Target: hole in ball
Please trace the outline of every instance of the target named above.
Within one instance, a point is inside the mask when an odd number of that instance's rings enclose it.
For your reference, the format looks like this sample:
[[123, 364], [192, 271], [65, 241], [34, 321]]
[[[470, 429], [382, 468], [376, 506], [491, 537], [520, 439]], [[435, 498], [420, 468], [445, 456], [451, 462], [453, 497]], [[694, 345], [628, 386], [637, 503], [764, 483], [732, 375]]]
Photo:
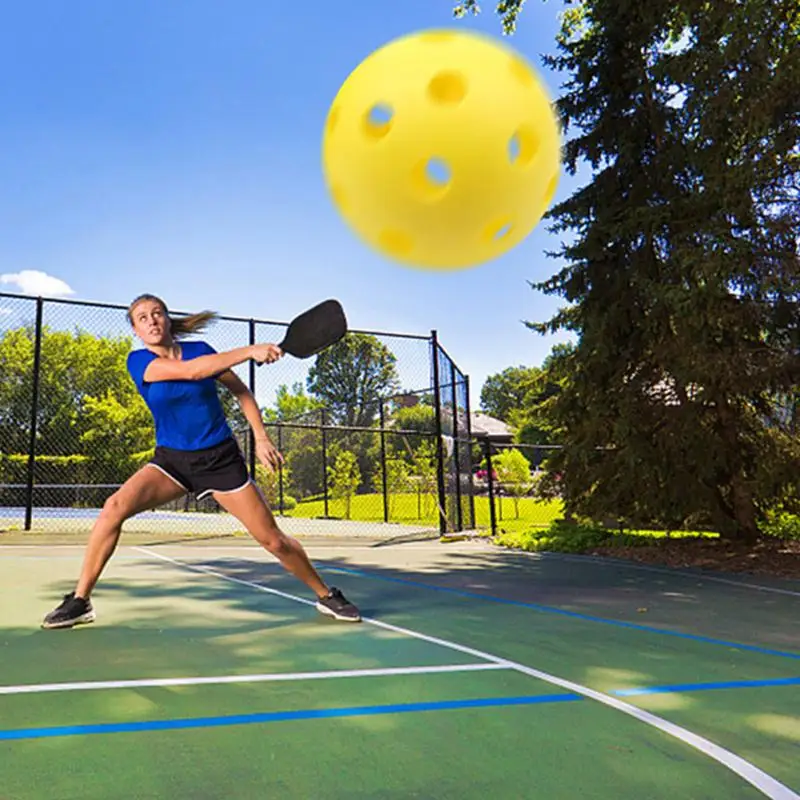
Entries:
[[447, 162], [442, 159], [434, 157], [427, 161], [425, 169], [425, 173], [428, 180], [437, 187], [443, 187], [450, 183], [451, 177], [451, 171]]
[[508, 145], [508, 155], [510, 163], [516, 166], [525, 166], [531, 162], [537, 154], [539, 147], [539, 141], [535, 130], [530, 126], [522, 126], [515, 131], [509, 140]]
[[394, 113], [392, 107], [385, 103], [377, 103], [371, 107], [366, 113], [364, 117], [364, 130], [367, 136], [374, 139], [380, 139], [387, 135], [392, 125]]
[[486, 227], [483, 233], [483, 239], [491, 243], [495, 243], [501, 241], [509, 236], [512, 232], [514, 228], [512, 220], [506, 216], [495, 220]]
[[393, 115], [393, 108], [387, 104], [380, 103], [371, 107], [368, 113], [368, 117], [370, 124], [377, 125], [383, 125], [388, 124], [391, 122]]
[[448, 190], [452, 181], [452, 171], [449, 164], [444, 159], [437, 157], [432, 157], [417, 163], [411, 174], [411, 187], [417, 199], [423, 202], [431, 202], [439, 200]]
[[436, 74], [429, 82], [427, 91], [430, 98], [433, 102], [442, 105], [450, 105], [459, 103], [463, 100], [467, 93], [467, 82], [463, 75], [457, 71], [443, 71]]

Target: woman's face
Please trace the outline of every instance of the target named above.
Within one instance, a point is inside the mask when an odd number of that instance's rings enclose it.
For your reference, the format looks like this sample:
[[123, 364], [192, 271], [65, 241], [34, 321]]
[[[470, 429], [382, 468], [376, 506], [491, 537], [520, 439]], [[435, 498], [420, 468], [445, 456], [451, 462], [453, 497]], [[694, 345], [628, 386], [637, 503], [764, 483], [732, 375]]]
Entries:
[[134, 331], [145, 345], [156, 346], [170, 345], [172, 341], [169, 319], [163, 307], [159, 302], [152, 300], [143, 300], [133, 308], [131, 314]]

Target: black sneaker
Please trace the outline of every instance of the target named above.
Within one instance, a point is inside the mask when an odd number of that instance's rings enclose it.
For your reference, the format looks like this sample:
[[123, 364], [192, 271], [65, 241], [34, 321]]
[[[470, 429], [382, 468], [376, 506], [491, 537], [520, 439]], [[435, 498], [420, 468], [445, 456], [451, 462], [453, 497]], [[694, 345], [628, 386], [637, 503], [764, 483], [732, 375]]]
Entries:
[[361, 618], [360, 613], [356, 607], [346, 599], [339, 589], [332, 587], [329, 594], [326, 597], [318, 598], [316, 608], [323, 614], [334, 617], [336, 619], [351, 622], [360, 622]]
[[45, 617], [41, 627], [46, 629], [67, 628], [80, 624], [93, 622], [96, 616], [90, 601], [80, 597], [76, 597], [74, 592], [65, 595], [62, 603]]

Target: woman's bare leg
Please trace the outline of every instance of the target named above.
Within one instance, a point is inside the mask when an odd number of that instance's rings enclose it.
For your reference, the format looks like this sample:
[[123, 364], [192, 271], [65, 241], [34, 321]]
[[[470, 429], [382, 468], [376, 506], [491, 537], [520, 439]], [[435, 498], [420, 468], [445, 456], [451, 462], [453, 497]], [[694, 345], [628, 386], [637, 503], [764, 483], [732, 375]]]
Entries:
[[235, 516], [261, 545], [279, 560], [284, 568], [303, 582], [317, 595], [317, 609], [322, 613], [340, 620], [358, 623], [361, 619], [359, 611], [338, 589], [328, 587], [311, 563], [300, 542], [280, 530], [266, 500], [256, 485], [251, 482], [235, 492], [213, 492], [214, 499], [227, 511]]
[[158, 468], [146, 465], [129, 478], [117, 492], [107, 499], [100, 514], [93, 527], [87, 544], [82, 568], [75, 592], [76, 596], [88, 599], [109, 559], [115, 550], [124, 521], [138, 513], [156, 507], [179, 497], [185, 493], [184, 489]]
[[255, 485], [251, 482], [239, 491], [226, 493], [216, 491], [213, 495], [216, 501], [227, 511], [237, 518], [260, 544], [280, 561], [285, 568], [309, 587], [319, 597], [326, 596], [330, 590], [314, 568], [300, 543], [280, 530], [268, 505]]

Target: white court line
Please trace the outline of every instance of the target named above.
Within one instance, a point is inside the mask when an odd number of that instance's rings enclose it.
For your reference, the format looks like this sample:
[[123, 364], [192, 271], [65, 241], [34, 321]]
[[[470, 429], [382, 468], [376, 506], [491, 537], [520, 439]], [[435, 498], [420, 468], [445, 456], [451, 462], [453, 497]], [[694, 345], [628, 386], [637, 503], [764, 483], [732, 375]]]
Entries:
[[43, 684], [28, 684], [0, 686], [0, 695], [11, 695], [56, 692], [135, 688], [209, 685], [309, 680], [362, 677], [375, 677], [407, 675], [445, 673], [509, 669], [503, 665], [491, 663], [390, 668], [383, 668], [291, 673], [275, 673], [198, 677], [102, 681]]
[[[584, 686], [482, 651], [377, 620], [364, 617], [362, 621], [380, 628], [405, 635], [497, 664], [563, 688], [594, 700], [641, 721], [694, 748], [738, 775], [771, 800], [800, 800], [800, 795], [768, 774], [734, 753], [690, 731], [651, 713], [611, 696]], [[232, 577], [203, 566], [180, 561], [147, 548], [136, 547], [132, 549], [186, 569], [205, 573], [226, 581], [246, 586], [263, 592], [315, 607], [316, 602], [252, 582]]]

